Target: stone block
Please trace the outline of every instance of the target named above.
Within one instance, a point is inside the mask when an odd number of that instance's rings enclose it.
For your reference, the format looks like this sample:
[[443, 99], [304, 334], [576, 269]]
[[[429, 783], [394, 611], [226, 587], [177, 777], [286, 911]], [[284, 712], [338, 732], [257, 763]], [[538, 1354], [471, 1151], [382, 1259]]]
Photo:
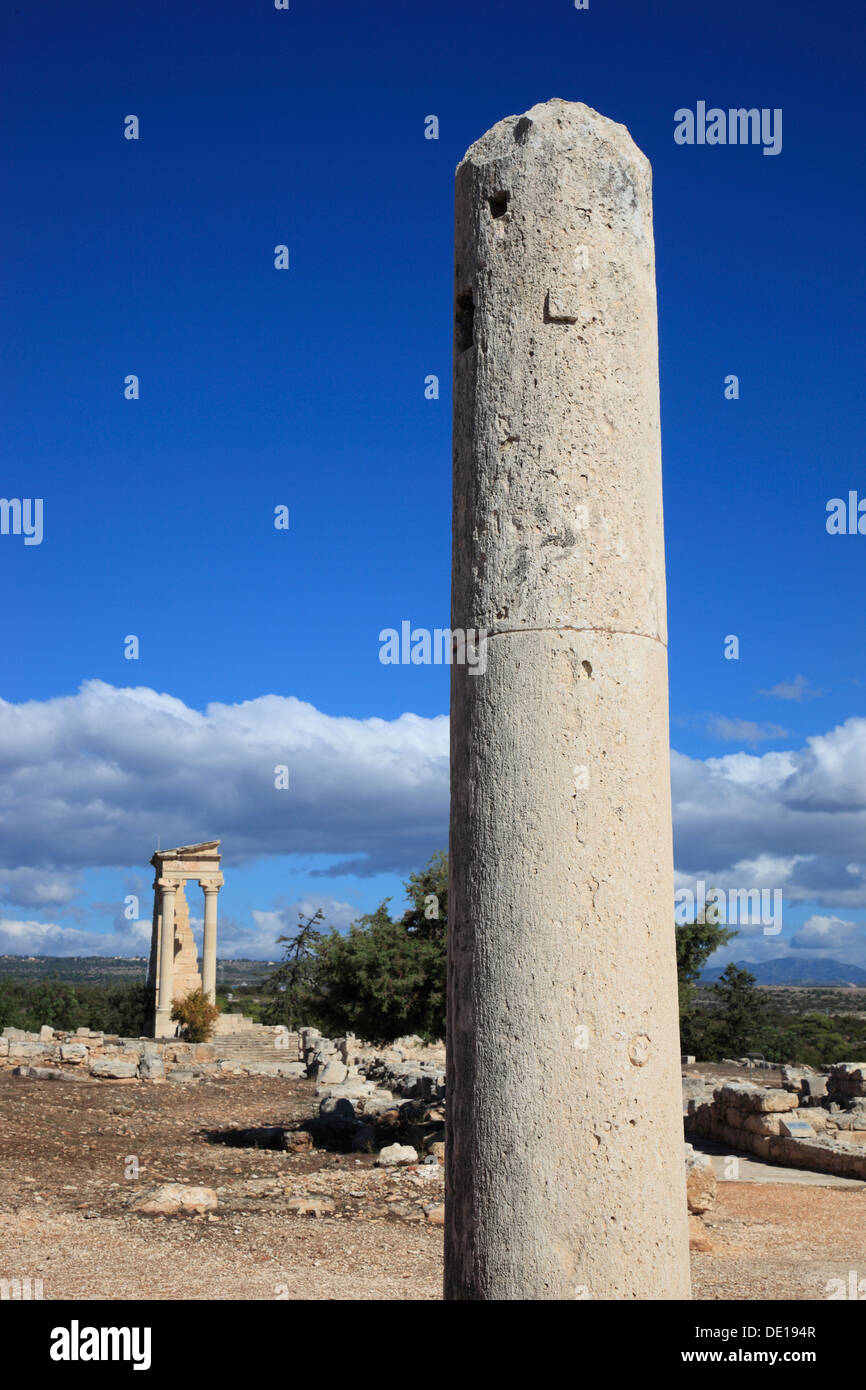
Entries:
[[768, 1136], [777, 1136], [780, 1132], [781, 1118], [777, 1115], [767, 1115], [760, 1113], [755, 1113], [744, 1116], [743, 1127], [752, 1134]]
[[348, 1070], [345, 1064], [341, 1061], [335, 1059], [327, 1061], [320, 1069], [317, 1078], [320, 1084], [327, 1085], [340, 1084], [346, 1081], [348, 1074]]
[[184, 1213], [203, 1213], [215, 1210], [218, 1205], [217, 1194], [213, 1189], [176, 1183], [168, 1183], [142, 1194], [132, 1202], [132, 1210], [149, 1215], [170, 1215]]
[[115, 1079], [136, 1078], [138, 1069], [136, 1063], [115, 1058], [99, 1058], [91, 1062], [90, 1071], [91, 1076], [104, 1079]]
[[689, 1246], [690, 1251], [701, 1253], [711, 1253], [713, 1249], [709, 1234], [698, 1215], [690, 1214], [688, 1218]]
[[29, 1062], [35, 1063], [39, 1060], [45, 1060], [47, 1053], [46, 1045], [38, 1041], [23, 1040], [21, 1041], [10, 1041], [8, 1055], [10, 1061]]
[[138, 1074], [142, 1079], [153, 1080], [165, 1078], [165, 1068], [163, 1060], [158, 1054], [147, 1052], [142, 1056], [138, 1065]]
[[418, 1163], [418, 1155], [414, 1147], [395, 1143], [382, 1149], [377, 1159], [377, 1166], [386, 1167], [403, 1166]]

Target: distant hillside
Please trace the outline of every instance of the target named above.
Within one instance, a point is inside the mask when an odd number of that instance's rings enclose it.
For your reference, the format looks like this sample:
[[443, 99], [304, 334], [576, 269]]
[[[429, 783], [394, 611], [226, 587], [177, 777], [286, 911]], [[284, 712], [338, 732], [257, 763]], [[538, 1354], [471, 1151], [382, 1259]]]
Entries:
[[[761, 985], [824, 986], [866, 985], [866, 970], [831, 959], [787, 955], [763, 962], [754, 962], [740, 959], [735, 962], [737, 967], [748, 970]], [[701, 974], [700, 984], [710, 984], [718, 981], [725, 967], [716, 967]]]
[[[0, 956], [0, 976], [11, 976], [18, 980], [59, 979], [69, 983], [106, 984], [126, 982], [144, 982], [147, 972], [147, 957], [26, 956], [5, 954]], [[217, 986], [233, 989], [244, 984], [258, 985], [275, 970], [275, 962], [244, 959], [217, 960]]]

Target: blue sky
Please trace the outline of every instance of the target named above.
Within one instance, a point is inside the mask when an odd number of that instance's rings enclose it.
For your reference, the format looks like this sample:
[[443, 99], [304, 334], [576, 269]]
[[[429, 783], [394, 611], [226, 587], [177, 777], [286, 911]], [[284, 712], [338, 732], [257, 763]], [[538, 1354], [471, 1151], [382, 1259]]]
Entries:
[[[8, 204], [4, 219], [3, 496], [45, 499], [42, 545], [0, 535], [2, 597], [0, 950], [140, 949], [146, 930], [153, 847], [222, 836], [227, 881], [220, 900], [225, 951], [262, 954], [302, 907], [322, 903], [338, 926], [372, 907], [447, 839], [447, 669], [380, 664], [381, 628], [448, 624], [453, 171], [467, 147], [497, 120], [554, 96], [584, 102], [625, 125], [654, 165], [677, 878], [786, 888], [784, 938], [747, 942], [751, 959], [796, 945], [866, 963], [866, 744], [863, 590], [866, 536], [828, 536], [827, 500], [866, 488], [862, 434], [862, 12], [852, 4], [732, 3], [711, 13], [693, 4], [563, 0], [373, 4], [180, 0], [129, 7], [93, 0], [83, 10], [51, 1], [5, 10], [0, 25], [9, 63], [2, 95]], [[783, 150], [677, 145], [674, 112], [697, 104], [783, 109]], [[137, 933], [120, 915], [126, 893], [140, 892], [144, 925]], [[273, 766], [290, 765], [289, 792], [273, 789]], [[290, 269], [274, 269], [275, 245], [289, 246]], [[140, 377], [140, 399], [123, 398], [127, 374]], [[274, 507], [290, 508], [289, 530], [274, 530]], [[126, 115], [139, 116], [140, 139], [124, 139]], [[739, 660], [724, 659], [726, 635], [739, 636]], [[440, 377], [439, 400], [424, 399], [428, 374]], [[724, 399], [729, 373], [739, 376], [740, 399]], [[123, 658], [127, 635], [139, 637], [139, 659]], [[439, 139], [424, 139], [427, 115], [439, 117]]]

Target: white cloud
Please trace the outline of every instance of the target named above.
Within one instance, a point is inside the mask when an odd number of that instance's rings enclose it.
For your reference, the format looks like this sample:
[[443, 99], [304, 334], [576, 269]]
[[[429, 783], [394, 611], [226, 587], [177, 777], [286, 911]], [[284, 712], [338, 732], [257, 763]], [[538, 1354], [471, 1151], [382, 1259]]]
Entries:
[[[740, 752], [703, 761], [672, 752], [672, 778], [676, 863], [685, 883], [700, 877], [721, 887], [741, 886], [783, 887], [787, 901], [812, 901], [832, 909], [866, 907], [866, 867], [861, 863], [866, 842], [866, 718], [853, 718], [825, 734], [809, 737], [804, 749], [756, 755]], [[766, 882], [742, 882], [743, 874], [753, 874]]]
[[[0, 701], [0, 894], [38, 916], [69, 902], [84, 867], [128, 868], [146, 862], [159, 832], [164, 846], [220, 837], [227, 867], [249, 860], [301, 853], [340, 856], [337, 872], [407, 874], [447, 840], [448, 720], [405, 714], [391, 721], [331, 717], [296, 699], [271, 695], [237, 705], [212, 704], [201, 713], [150, 689], [120, 689], [92, 680], [77, 695], [16, 705]], [[704, 760], [671, 753], [677, 884], [687, 887], [699, 878], [718, 888], [783, 888], [786, 904], [811, 901], [830, 915], [866, 908], [866, 719], [854, 718], [796, 748], [760, 754], [740, 751]], [[68, 942], [66, 953], [130, 949], [107, 944], [135, 938], [140, 954], [150, 926], [116, 922], [110, 938], [86, 931], [88, 919], [79, 914], [73, 926], [5, 921], [6, 940], [37, 932], [25, 949], [53, 950]], [[272, 953], [274, 936], [294, 927], [303, 902], [254, 913], [251, 923], [221, 922], [221, 949], [236, 954]], [[324, 900], [338, 926], [357, 916], [357, 909], [335, 898]], [[289, 791], [274, 789], [274, 766], [283, 763], [291, 770]]]
[[823, 690], [810, 687], [808, 680], [802, 675], [797, 675], [793, 681], [779, 683], [770, 689], [758, 691], [762, 695], [787, 700], [800, 701], [818, 698], [824, 694]]
[[[34, 873], [41, 864], [63, 875], [82, 867], [134, 865], [149, 857], [159, 833], [163, 846], [220, 837], [227, 866], [255, 858], [300, 853], [354, 856], [331, 873], [408, 872], [423, 862], [447, 837], [448, 775], [448, 717], [424, 718], [407, 713], [394, 720], [331, 717], [294, 698], [269, 695], [237, 705], [211, 704], [201, 713], [173, 697], [145, 688], [119, 689], [100, 681], [87, 681], [76, 695], [16, 705], [0, 701], [0, 868]], [[289, 767], [289, 790], [274, 788], [275, 766]]]
[[795, 948], [810, 951], [828, 952], [830, 956], [841, 953], [843, 959], [853, 959], [857, 955], [863, 956], [866, 945], [866, 926], [861, 922], [846, 920], [836, 916], [813, 915], [806, 920], [791, 939], [790, 945]]
[[0, 869], [0, 901], [24, 907], [46, 908], [62, 906], [73, 901], [80, 890], [81, 882], [79, 875], [70, 873], [59, 873], [46, 870], [19, 867], [12, 869]]
[[75, 955], [122, 956], [148, 956], [150, 948], [151, 921], [129, 922], [109, 933], [91, 931], [33, 920], [16, 920], [0, 918], [0, 954], [71, 956]]

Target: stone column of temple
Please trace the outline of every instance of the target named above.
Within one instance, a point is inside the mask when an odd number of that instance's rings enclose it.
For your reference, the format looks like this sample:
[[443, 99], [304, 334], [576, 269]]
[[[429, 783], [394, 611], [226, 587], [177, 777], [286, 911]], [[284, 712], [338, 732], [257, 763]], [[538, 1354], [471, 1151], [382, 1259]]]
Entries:
[[155, 1022], [155, 1038], [174, 1036], [175, 1027], [171, 1019], [173, 987], [174, 937], [174, 924], [176, 883], [159, 878], [156, 885], [161, 894], [161, 918], [159, 960], [159, 991]]
[[660, 1299], [689, 1297], [687, 1217], [683, 1158], [675, 956], [656, 312], [650, 166], [625, 129], [583, 105], [556, 100], [502, 121], [472, 146], [457, 171], [452, 630], [487, 630], [483, 663], [452, 666], [445, 1295], [452, 1299]]
[[215, 1002], [216, 969], [217, 951], [217, 905], [218, 891], [223, 881], [221, 877], [198, 880], [205, 894], [202, 963], [202, 990], [211, 1003]]

